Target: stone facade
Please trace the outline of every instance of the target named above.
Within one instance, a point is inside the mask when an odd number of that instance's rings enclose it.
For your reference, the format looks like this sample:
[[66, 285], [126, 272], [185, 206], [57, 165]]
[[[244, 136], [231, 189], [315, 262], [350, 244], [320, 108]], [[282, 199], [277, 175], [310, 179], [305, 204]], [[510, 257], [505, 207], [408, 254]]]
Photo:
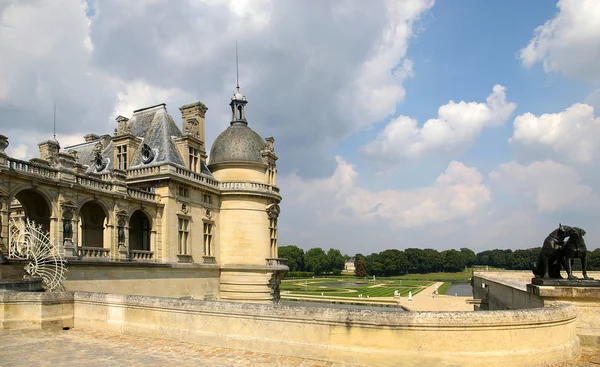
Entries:
[[[7, 156], [8, 137], [0, 136], [0, 256], [8, 257], [10, 219], [20, 212], [44, 228], [68, 259], [70, 268], [65, 285], [68, 290], [73, 290], [215, 299], [225, 298], [239, 301], [270, 302], [278, 292], [278, 280], [287, 269], [284, 259], [277, 259], [277, 218], [281, 196], [275, 182], [275, 154], [272, 137], [264, 140], [248, 127], [244, 111], [247, 101], [238, 91], [232, 99], [232, 126], [221, 134], [211, 149], [227, 152], [233, 160], [223, 157], [214, 165], [207, 158], [204, 137], [206, 106], [199, 101], [181, 107], [181, 130], [163, 104], [135, 110], [131, 118], [117, 116], [117, 127], [112, 135], [87, 134], [83, 143], [61, 149], [58, 141], [50, 140], [39, 143], [40, 157], [25, 161]], [[232, 128], [238, 129], [241, 124], [246, 134], [237, 140], [226, 139]], [[246, 161], [244, 155], [259, 157], [259, 161]]]

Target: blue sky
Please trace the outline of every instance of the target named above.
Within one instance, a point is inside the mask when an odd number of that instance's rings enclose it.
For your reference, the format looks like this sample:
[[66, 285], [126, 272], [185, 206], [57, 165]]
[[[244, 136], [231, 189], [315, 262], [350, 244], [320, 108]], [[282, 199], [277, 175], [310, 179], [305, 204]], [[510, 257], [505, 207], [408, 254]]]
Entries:
[[52, 105], [58, 101], [57, 136], [62, 146], [78, 143], [86, 133], [111, 133], [117, 115], [130, 116], [133, 110], [162, 102], [178, 121], [178, 106], [201, 99], [209, 108], [206, 121], [207, 147], [229, 125], [229, 100], [235, 85], [234, 44], [239, 42], [241, 87], [248, 99], [247, 113], [251, 126], [263, 137], [274, 136], [278, 162], [278, 182], [283, 196], [279, 244], [296, 244], [306, 249], [316, 246], [337, 248], [349, 254], [410, 247], [455, 248], [524, 248], [537, 246], [559, 222], [586, 228], [588, 247], [595, 248], [600, 237], [594, 230], [600, 210], [600, 175], [596, 173], [600, 157], [600, 120], [596, 109], [600, 108], [600, 2], [572, 0], [439, 1], [429, 0], [359, 0], [207, 0], [168, 2], [127, 2], [116, 0], [58, 0], [50, 2], [9, 2], [0, 7], [0, 119], [11, 122], [1, 127], [10, 140], [9, 154], [22, 159], [37, 155], [37, 143], [52, 136]]

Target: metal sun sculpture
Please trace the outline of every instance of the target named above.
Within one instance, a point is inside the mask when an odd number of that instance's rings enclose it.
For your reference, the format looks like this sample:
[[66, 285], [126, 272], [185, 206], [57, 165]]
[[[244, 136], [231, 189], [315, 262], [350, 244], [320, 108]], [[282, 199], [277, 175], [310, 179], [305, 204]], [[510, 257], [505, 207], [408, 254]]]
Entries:
[[9, 256], [14, 259], [29, 260], [24, 269], [29, 276], [38, 276], [42, 278], [42, 283], [48, 291], [60, 290], [65, 279], [66, 265], [66, 261], [53, 241], [49, 237], [49, 233], [43, 230], [41, 226], [26, 218], [11, 219], [10, 232]]

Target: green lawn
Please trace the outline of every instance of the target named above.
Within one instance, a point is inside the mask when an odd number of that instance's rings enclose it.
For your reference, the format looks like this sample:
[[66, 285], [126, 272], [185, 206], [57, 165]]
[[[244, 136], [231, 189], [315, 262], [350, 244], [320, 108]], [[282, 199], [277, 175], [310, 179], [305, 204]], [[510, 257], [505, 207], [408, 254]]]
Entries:
[[438, 294], [443, 295], [444, 295], [448, 292], [447, 291], [452, 284], [451, 282], [444, 282], [438, 289]]
[[[401, 296], [406, 297], [410, 291], [414, 295], [418, 293], [423, 289], [434, 283], [430, 281], [414, 280], [392, 279], [387, 278], [383, 279], [371, 280], [358, 279], [353, 277], [347, 277], [343, 278], [318, 278], [302, 280], [284, 280], [281, 284], [280, 288], [282, 295], [321, 295], [321, 293], [328, 296], [358, 298], [361, 293], [363, 298], [372, 297], [393, 297], [395, 290], [398, 290]], [[321, 285], [330, 283], [361, 283], [356, 285], [340, 287], [328, 286]]]

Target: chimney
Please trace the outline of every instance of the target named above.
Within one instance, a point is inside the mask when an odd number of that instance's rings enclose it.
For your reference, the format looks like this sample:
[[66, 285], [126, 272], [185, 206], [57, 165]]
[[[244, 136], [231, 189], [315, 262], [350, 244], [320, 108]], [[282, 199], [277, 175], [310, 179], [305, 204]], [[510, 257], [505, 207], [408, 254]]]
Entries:
[[182, 126], [184, 135], [190, 135], [198, 139], [204, 143], [205, 141], [205, 116], [207, 108], [203, 103], [198, 101], [194, 103], [189, 104], [179, 107], [182, 115]]
[[98, 135], [91, 133], [86, 135], [85, 134], [84, 138], [86, 142], [90, 142], [95, 141], [100, 139], [100, 137]]
[[116, 119], [117, 123], [117, 134], [120, 135], [125, 134], [127, 131], [127, 123], [129, 120], [129, 119], [123, 116], [119, 115]]
[[38, 144], [40, 155], [40, 159], [50, 162], [54, 162], [54, 160], [60, 149], [60, 146], [57, 140], [48, 140]]

